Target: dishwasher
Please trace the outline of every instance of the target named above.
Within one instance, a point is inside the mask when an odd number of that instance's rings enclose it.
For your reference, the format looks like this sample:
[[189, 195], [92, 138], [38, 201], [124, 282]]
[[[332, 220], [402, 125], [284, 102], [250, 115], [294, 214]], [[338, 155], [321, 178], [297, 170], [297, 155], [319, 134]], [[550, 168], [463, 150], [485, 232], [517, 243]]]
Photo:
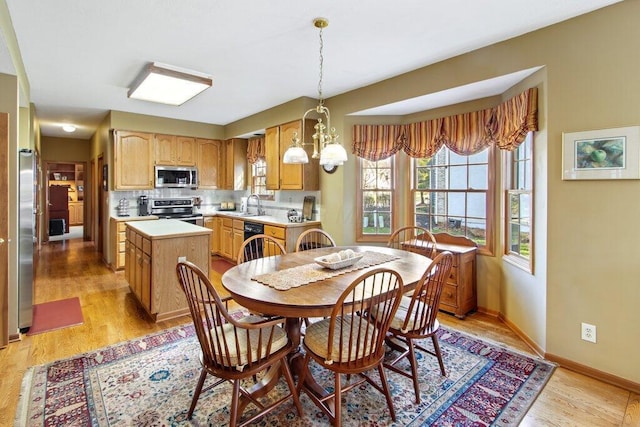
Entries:
[[[256, 235], [263, 234], [264, 232], [264, 224], [246, 221], [244, 223], [244, 237], [245, 242], [249, 238]], [[260, 259], [263, 255], [262, 241], [257, 241], [258, 245], [257, 244], [257, 249]], [[250, 256], [245, 252], [245, 258], [248, 258]]]

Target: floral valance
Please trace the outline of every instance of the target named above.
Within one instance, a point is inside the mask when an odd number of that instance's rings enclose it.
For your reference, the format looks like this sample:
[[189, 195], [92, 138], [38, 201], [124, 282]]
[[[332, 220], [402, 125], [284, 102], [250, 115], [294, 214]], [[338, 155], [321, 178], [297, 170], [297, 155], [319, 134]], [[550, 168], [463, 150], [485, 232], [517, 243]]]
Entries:
[[254, 164], [259, 160], [265, 160], [265, 145], [263, 136], [257, 138], [253, 138], [248, 141], [247, 150], [247, 159], [250, 164]]
[[470, 155], [476, 153], [493, 144], [503, 150], [513, 150], [523, 142], [528, 132], [537, 130], [537, 88], [531, 88], [493, 108], [403, 125], [353, 125], [353, 153], [357, 156], [375, 161], [390, 157], [402, 148], [411, 157], [428, 158], [434, 155], [443, 145], [460, 155]]

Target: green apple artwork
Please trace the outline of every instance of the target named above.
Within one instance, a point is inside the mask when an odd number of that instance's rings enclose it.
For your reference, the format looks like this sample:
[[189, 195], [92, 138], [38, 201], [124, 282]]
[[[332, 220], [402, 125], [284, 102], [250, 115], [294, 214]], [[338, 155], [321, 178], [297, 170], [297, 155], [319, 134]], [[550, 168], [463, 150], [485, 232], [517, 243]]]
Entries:
[[617, 138], [595, 139], [576, 141], [576, 168], [581, 169], [606, 168], [624, 168], [624, 159], [625, 137], [615, 137]]

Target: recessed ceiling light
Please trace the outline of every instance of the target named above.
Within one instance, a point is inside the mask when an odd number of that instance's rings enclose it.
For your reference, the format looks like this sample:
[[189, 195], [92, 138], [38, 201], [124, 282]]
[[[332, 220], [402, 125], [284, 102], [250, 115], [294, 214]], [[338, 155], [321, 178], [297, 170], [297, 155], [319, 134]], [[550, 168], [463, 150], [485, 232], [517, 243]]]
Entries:
[[63, 124], [62, 127], [63, 131], [70, 133], [75, 132], [76, 130], [76, 126], [68, 124]]
[[131, 98], [161, 103], [178, 106], [189, 100], [208, 88], [212, 86], [212, 79], [205, 74], [164, 64], [156, 63], [150, 63], [136, 79], [128, 92], [128, 97]]

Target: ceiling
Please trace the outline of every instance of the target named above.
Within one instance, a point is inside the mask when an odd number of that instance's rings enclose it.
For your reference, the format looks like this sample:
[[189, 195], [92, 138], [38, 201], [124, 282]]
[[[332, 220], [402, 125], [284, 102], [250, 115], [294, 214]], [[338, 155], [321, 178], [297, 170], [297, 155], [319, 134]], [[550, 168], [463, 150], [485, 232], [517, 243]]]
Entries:
[[[227, 124], [302, 96], [317, 98], [319, 66], [319, 33], [312, 23], [313, 18], [321, 16], [330, 20], [324, 32], [324, 60], [323, 95], [327, 98], [364, 86], [615, 3], [620, 0], [411, 0], [325, 1], [276, 0], [265, 2], [242, 0], [56, 0], [0, 0], [6, 2], [30, 86], [30, 101], [34, 103], [43, 135], [89, 139], [109, 109], [221, 125]], [[128, 87], [148, 62], [160, 62], [209, 74], [213, 77], [214, 86], [179, 108], [126, 98]], [[501, 93], [536, 69], [532, 69], [471, 85], [365, 111], [357, 114], [405, 114]], [[7, 46], [8, 33], [0, 33], [0, 73], [16, 74]], [[61, 123], [74, 123], [79, 129], [73, 134], [65, 134], [60, 127]]]

